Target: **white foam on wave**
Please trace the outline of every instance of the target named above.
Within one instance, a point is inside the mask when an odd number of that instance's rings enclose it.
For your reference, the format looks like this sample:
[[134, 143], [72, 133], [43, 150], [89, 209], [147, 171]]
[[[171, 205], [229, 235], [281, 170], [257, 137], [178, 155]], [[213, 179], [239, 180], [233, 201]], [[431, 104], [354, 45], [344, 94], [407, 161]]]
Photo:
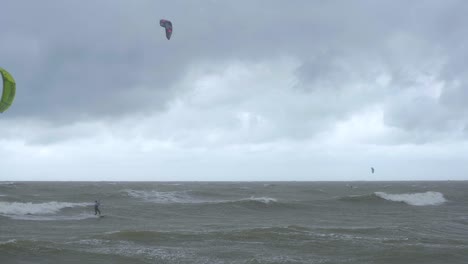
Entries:
[[186, 192], [178, 191], [161, 192], [153, 190], [148, 191], [140, 190], [125, 190], [128, 196], [139, 199], [144, 199], [142, 200], [158, 203], [190, 203], [201, 202], [203, 201], [196, 200], [189, 196]]
[[403, 202], [409, 205], [419, 206], [438, 205], [445, 203], [446, 201], [442, 193], [438, 192], [434, 192], [428, 191], [429, 192], [419, 193], [393, 194], [388, 194], [384, 192], [375, 192], [374, 194], [379, 197], [386, 200], [390, 201], [399, 202]]
[[90, 203], [77, 203], [61, 202], [51, 201], [53, 202], [39, 203], [35, 203], [27, 202], [29, 203], [13, 202], [0, 202], [0, 214], [8, 216], [14, 216], [37, 215], [45, 215], [54, 214], [65, 208], [79, 207], [83, 207], [93, 205]]
[[11, 240], [4, 241], [0, 241], [0, 245], [4, 245], [16, 243], [18, 241], [15, 239], [9, 239]]
[[41, 221], [70, 221], [83, 220], [93, 218], [99, 218], [93, 214], [87, 213], [80, 213], [82, 214], [66, 216], [60, 215], [12, 215], [8, 216], [9, 218], [17, 220]]
[[258, 202], [266, 204], [277, 202], [276, 198], [264, 197], [253, 197], [240, 199], [230, 200], [211, 200], [201, 199], [194, 197], [190, 195], [185, 191], [179, 191], [161, 192], [153, 190], [148, 191], [138, 190], [130, 190], [126, 189], [128, 190], [124, 190], [128, 196], [150, 202], [167, 204], [174, 203], [188, 203], [192, 204], [196, 203], [199, 204], [204, 203], [209, 204], [230, 203], [251, 201]]
[[234, 201], [234, 202], [239, 201], [251, 201], [260, 202], [266, 204], [274, 203], [277, 202], [277, 199], [268, 197], [252, 197], [244, 199]]

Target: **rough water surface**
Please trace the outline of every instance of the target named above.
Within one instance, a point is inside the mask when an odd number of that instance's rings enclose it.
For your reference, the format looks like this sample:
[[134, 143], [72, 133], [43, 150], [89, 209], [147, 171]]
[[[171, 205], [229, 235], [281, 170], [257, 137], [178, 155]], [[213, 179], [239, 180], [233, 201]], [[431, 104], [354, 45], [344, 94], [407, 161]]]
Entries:
[[[464, 263], [468, 263], [468, 182], [216, 182], [0, 182], [0, 263], [237, 263]], [[99, 199], [104, 217], [99, 218], [94, 215], [93, 201]]]

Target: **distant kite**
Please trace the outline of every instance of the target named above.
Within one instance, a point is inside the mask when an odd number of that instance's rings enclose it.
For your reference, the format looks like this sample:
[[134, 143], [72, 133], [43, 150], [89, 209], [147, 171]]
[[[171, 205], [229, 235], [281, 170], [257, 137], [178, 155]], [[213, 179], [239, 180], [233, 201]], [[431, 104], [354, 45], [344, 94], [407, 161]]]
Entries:
[[166, 38], [169, 40], [171, 37], [173, 29], [171, 21], [163, 19], [161, 19], [160, 22], [160, 26], [165, 28]]
[[11, 105], [15, 97], [16, 89], [16, 83], [14, 79], [5, 69], [1, 68], [0, 69], [0, 73], [2, 80], [1, 88], [0, 89], [2, 90], [2, 94], [0, 100], [0, 113], [2, 113], [8, 109]]
[[373, 167], [371, 167], [371, 172], [374, 173], [374, 171], [375, 171]]

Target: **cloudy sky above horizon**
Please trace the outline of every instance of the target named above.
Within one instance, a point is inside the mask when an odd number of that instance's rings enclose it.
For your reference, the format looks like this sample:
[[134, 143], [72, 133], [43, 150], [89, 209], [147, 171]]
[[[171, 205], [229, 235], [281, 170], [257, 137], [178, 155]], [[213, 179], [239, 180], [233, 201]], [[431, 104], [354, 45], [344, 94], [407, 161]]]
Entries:
[[[176, 1], [80, 0], [3, 0], [1, 9], [0, 66], [8, 70], [17, 81], [17, 92], [14, 105], [0, 116], [0, 180], [152, 180], [156, 181], [189, 180], [244, 181], [283, 180], [468, 180], [468, 16], [468, 2], [460, 0], [424, 0], [413, 2], [398, 0], [357, 0], [353, 1], [287, 0], [183, 0]], [[168, 42], [158, 21], [162, 18], [172, 20], [174, 27], [172, 38]], [[376, 168], [375, 174], [370, 173], [371, 166]]]

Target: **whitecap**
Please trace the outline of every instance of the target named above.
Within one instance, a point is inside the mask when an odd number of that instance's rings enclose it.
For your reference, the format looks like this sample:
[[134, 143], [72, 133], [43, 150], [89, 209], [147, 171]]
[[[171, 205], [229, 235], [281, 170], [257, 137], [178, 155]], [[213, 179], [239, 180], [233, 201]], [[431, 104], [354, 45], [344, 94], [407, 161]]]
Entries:
[[445, 203], [446, 201], [442, 193], [438, 192], [433, 192], [430, 191], [422, 193], [416, 193], [394, 194], [388, 194], [384, 192], [375, 192], [374, 194], [379, 197], [386, 200], [390, 201], [399, 202], [403, 202], [409, 205], [419, 206], [438, 205]]
[[90, 206], [90, 203], [77, 203], [63, 202], [51, 201], [53, 202], [39, 203], [35, 203], [27, 202], [29, 203], [13, 202], [0, 202], [0, 214], [8, 216], [37, 215], [43, 215], [54, 214], [65, 208], [80, 207]]

